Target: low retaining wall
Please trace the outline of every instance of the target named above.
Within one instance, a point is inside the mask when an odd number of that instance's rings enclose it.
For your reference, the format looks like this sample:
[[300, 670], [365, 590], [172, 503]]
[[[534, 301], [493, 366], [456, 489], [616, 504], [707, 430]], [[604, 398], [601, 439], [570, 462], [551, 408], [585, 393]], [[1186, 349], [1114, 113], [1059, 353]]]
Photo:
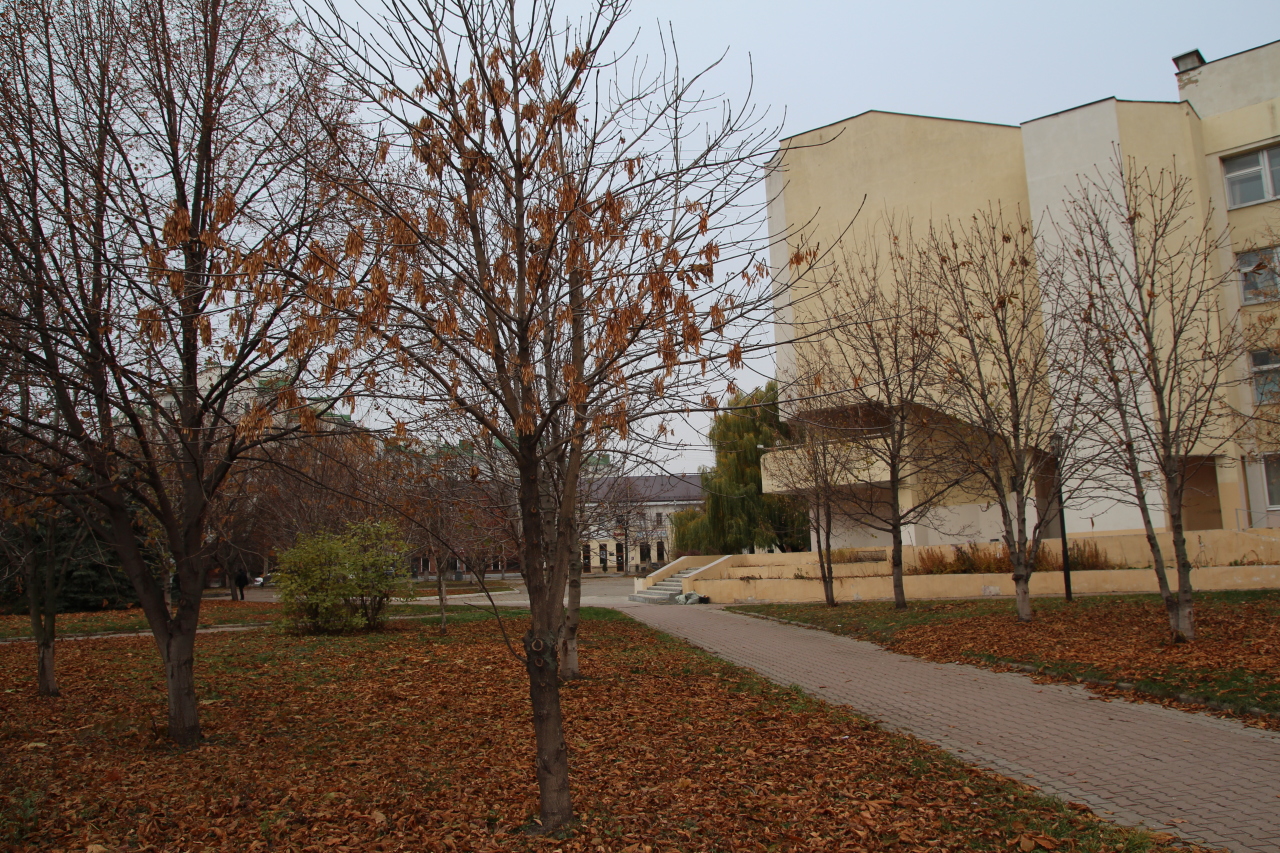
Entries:
[[[683, 589], [707, 596], [714, 603], [783, 602], [811, 602], [824, 600], [821, 582], [817, 577], [766, 577], [741, 566], [727, 566], [722, 563], [714, 567], [716, 576], [702, 577], [703, 571], [683, 578]], [[904, 577], [904, 590], [909, 599], [1008, 597], [1014, 595], [1014, 584], [1009, 573], [993, 574], [908, 575]], [[1262, 566], [1216, 566], [1197, 568], [1192, 572], [1192, 582], [1196, 590], [1259, 589], [1280, 588], [1280, 565]], [[1072, 571], [1072, 584], [1074, 593], [1138, 593], [1158, 591], [1155, 573], [1150, 569], [1121, 569], [1097, 571]], [[893, 599], [892, 579], [886, 576], [870, 577], [835, 577], [835, 595], [838, 601]], [[1058, 571], [1032, 574], [1031, 589], [1032, 595], [1063, 595], [1063, 575]], [[1176, 585], [1176, 575], [1170, 570], [1170, 583]]]
[[[1189, 558], [1195, 566], [1226, 566], [1235, 560], [1280, 565], [1280, 531], [1256, 529], [1252, 530], [1216, 530], [1189, 531], [1185, 534]], [[1069, 536], [1070, 541], [1088, 542], [1097, 546], [1114, 563], [1131, 567], [1149, 567], [1153, 565], [1149, 546], [1144, 533], [1086, 536]], [[1159, 531], [1156, 535], [1168, 564], [1173, 562], [1172, 533]], [[1045, 540], [1042, 546], [1057, 554], [1058, 539]]]

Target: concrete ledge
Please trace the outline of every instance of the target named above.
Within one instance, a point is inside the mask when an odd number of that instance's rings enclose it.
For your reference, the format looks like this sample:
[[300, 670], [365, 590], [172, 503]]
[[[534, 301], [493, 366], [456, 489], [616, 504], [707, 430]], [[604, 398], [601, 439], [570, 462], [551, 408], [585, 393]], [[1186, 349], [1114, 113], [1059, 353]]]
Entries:
[[[684, 589], [707, 596], [715, 603], [786, 602], [814, 602], [823, 600], [821, 581], [817, 577], [748, 579], [743, 577], [699, 578], [701, 571], [684, 579]], [[990, 574], [908, 575], [904, 577], [904, 588], [908, 599], [1008, 597], [1014, 595], [1014, 585], [1010, 574]], [[1261, 566], [1216, 566], [1197, 568], [1191, 573], [1195, 590], [1265, 589], [1280, 588], [1280, 565]], [[1159, 591], [1155, 574], [1150, 568], [1071, 572], [1073, 591], [1082, 594], [1113, 593], [1150, 593]], [[891, 576], [874, 577], [835, 577], [835, 597], [840, 601], [887, 600], [893, 597]], [[1059, 572], [1035, 573], [1031, 579], [1032, 595], [1060, 595], [1064, 594], [1063, 575]], [[751, 569], [735, 567], [735, 574], [750, 575]], [[1176, 585], [1176, 575], [1170, 571], [1170, 583]]]

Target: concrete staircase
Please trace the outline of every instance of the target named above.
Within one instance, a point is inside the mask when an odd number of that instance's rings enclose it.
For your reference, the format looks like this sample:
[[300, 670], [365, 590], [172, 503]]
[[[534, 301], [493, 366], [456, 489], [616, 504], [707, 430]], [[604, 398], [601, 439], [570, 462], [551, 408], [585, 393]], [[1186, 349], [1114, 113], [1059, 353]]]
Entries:
[[674, 604], [675, 597], [683, 592], [682, 579], [698, 571], [703, 567], [698, 566], [684, 570], [669, 577], [638, 593], [634, 593], [628, 596], [628, 600], [648, 604]]

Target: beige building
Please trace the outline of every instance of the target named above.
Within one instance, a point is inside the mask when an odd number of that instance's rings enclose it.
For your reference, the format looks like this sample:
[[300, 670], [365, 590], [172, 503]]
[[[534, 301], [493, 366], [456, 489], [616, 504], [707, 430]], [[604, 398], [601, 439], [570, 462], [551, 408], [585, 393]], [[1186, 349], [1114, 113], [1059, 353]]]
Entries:
[[[1276, 275], [1280, 238], [1280, 41], [1206, 63], [1198, 50], [1175, 58], [1178, 102], [1138, 102], [1109, 98], [1010, 126], [872, 111], [785, 139], [769, 178], [769, 221], [774, 240], [779, 375], [794, 369], [797, 353], [793, 330], [814, 322], [803, 281], [791, 281], [789, 260], [798, 247], [794, 235], [823, 246], [867, 235], [877, 217], [907, 216], [917, 223], [959, 220], [998, 206], [1040, 224], [1057, 219], [1081, 177], [1107, 173], [1118, 157], [1154, 171], [1173, 168], [1190, 179], [1197, 209], [1190, 214], [1228, 235], [1229, 246], [1215, 260], [1227, 281], [1219, 296], [1219, 316], [1248, 318], [1280, 309], [1280, 283]], [[1229, 445], [1199, 467], [1185, 504], [1188, 531], [1280, 526], [1280, 459], [1252, 447]], [[1280, 355], [1266, 349], [1241, 360], [1235, 404], [1243, 412], [1280, 400]], [[1132, 533], [1143, 527], [1137, 509], [1100, 496], [1083, 506], [1067, 506], [1067, 531], [1087, 534]], [[966, 529], [961, 537], [919, 524], [905, 532], [909, 546], [996, 539], [1000, 530], [999, 512], [955, 501], [948, 510]], [[837, 536], [836, 547], [882, 545], [886, 536], [850, 527]], [[1043, 239], [1053, 240], [1052, 229], [1042, 229]]]
[[583, 512], [582, 560], [584, 572], [646, 573], [660, 568], [673, 558], [672, 549], [671, 514], [700, 506], [703, 499], [700, 475], [696, 474], [608, 476], [588, 481], [584, 486], [586, 502]]

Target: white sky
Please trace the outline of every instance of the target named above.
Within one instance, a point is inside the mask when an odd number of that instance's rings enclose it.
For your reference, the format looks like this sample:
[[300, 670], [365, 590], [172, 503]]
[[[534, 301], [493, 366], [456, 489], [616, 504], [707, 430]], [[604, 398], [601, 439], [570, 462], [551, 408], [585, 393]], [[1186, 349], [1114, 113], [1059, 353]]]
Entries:
[[1110, 96], [1139, 100], [1178, 100], [1171, 57], [1198, 48], [1208, 61], [1280, 38], [1280, 3], [1275, 0], [1161, 0], [1079, 0], [1000, 2], [989, 1], [895, 0], [872, 2], [825, 2], [821, 0], [740, 0], [736, 3], [687, 0], [635, 0], [630, 24], [650, 30], [658, 21], [671, 23], [684, 59], [702, 65], [728, 47], [727, 66], [737, 76], [746, 70], [748, 56], [754, 65], [757, 102], [786, 110], [786, 133], [795, 133], [874, 109], [1013, 124]]
[[[754, 72], [754, 102], [783, 124], [786, 136], [874, 109], [989, 122], [1014, 124], [1111, 96], [1134, 100], [1177, 100], [1172, 56], [1199, 48], [1207, 61], [1280, 39], [1280, 0], [1077, 0], [1001, 2], [994, 0], [879, 0], [875, 2], [835, 2], [831, 0], [720, 0], [636, 0], [621, 35], [643, 29], [637, 49], [656, 49], [658, 27], [672, 29], [685, 68], [706, 66], [727, 49], [728, 54], [709, 85], [741, 104], [750, 72]], [[682, 432], [689, 446], [668, 468], [692, 472], [714, 461], [704, 439], [706, 421]], [[565, 16], [585, 6], [582, 0], [562, 0]], [[759, 384], [755, 377], [742, 377], [744, 388]], [[379, 0], [363, 0], [374, 9]]]

